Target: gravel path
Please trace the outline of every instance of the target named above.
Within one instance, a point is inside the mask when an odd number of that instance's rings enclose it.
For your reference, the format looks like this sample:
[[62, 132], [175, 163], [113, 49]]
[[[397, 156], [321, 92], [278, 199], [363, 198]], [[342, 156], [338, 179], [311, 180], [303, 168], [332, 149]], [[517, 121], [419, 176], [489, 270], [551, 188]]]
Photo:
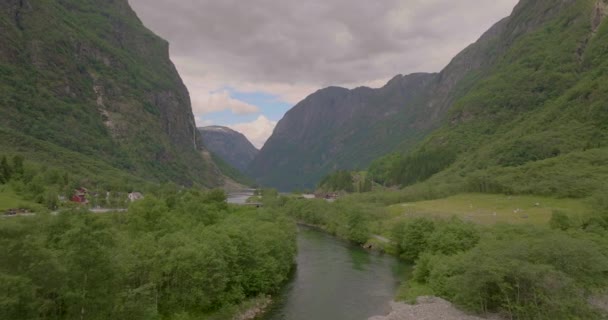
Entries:
[[[447, 301], [440, 298], [432, 297], [418, 297], [416, 305], [411, 305], [395, 302], [391, 302], [391, 306], [393, 310], [388, 316], [375, 316], [368, 319], [370, 320], [487, 320], [484, 318], [468, 315], [452, 306], [452, 304]], [[499, 318], [491, 318], [495, 320]]]

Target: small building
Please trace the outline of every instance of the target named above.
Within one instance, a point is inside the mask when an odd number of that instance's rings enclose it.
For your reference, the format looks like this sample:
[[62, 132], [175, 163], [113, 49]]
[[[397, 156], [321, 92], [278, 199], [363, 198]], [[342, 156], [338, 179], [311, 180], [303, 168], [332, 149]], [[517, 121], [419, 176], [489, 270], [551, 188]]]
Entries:
[[82, 204], [88, 204], [89, 202], [87, 198], [88, 192], [89, 191], [85, 188], [80, 187], [82, 188], [75, 189], [73, 194], [69, 201], [71, 201], [75, 203]]
[[131, 201], [129, 202], [134, 202], [140, 200], [144, 198], [143, 194], [139, 192], [132, 192], [128, 194], [128, 199]]

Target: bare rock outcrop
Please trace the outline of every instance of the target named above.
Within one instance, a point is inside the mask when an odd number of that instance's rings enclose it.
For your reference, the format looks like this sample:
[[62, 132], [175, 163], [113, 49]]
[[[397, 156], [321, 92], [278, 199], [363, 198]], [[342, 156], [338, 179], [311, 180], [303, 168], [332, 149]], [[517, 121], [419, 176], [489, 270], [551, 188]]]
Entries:
[[500, 319], [496, 317], [486, 318], [482, 318], [477, 316], [469, 315], [459, 310], [449, 302], [443, 299], [435, 297], [419, 297], [417, 300], [417, 304], [413, 305], [396, 302], [391, 302], [392, 312], [386, 316], [375, 316], [368, 319], [371, 320], [482, 320], [493, 319], [497, 320]]

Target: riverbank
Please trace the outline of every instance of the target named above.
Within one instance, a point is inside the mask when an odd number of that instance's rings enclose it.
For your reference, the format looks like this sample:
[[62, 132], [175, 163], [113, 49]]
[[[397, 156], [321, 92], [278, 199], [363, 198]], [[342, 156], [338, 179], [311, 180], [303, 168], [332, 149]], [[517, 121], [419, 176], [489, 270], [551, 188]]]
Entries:
[[269, 296], [263, 296], [254, 300], [248, 303], [247, 309], [238, 313], [232, 320], [253, 320], [263, 315], [272, 303], [272, 298]]
[[419, 297], [414, 305], [397, 302], [391, 302], [392, 312], [385, 316], [375, 316], [368, 319], [369, 320], [446, 320], [489, 320], [487, 319], [500, 320], [496, 315], [489, 318], [483, 318], [466, 314], [455, 307], [449, 302], [443, 299], [435, 297]]

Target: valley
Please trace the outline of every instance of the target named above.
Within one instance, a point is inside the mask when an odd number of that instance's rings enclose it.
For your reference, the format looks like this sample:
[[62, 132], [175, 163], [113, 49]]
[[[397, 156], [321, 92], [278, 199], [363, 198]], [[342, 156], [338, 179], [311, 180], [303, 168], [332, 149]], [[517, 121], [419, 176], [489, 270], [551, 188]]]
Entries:
[[[395, 57], [413, 50], [396, 42], [438, 41], [446, 30], [423, 33], [422, 20], [399, 17], [405, 12], [433, 18], [437, 12], [424, 3], [395, 8], [396, 3], [341, 5], [333, 0], [315, 5], [281, 3], [281, 14], [269, 17], [262, 1], [244, 9], [235, 3], [172, 3], [154, 0], [143, 6], [132, 0], [7, 0], [0, 3], [0, 319], [105, 319], [206, 320], [393, 319], [606, 319], [608, 288], [608, 4], [606, 0], [520, 0], [507, 17], [499, 20], [435, 72], [418, 72], [413, 60], [403, 72]], [[313, 16], [323, 22], [296, 28], [274, 26], [293, 8], [305, 7], [301, 17], [289, 17], [294, 26]], [[379, 21], [367, 21], [372, 36], [343, 14], [375, 14]], [[478, 12], [458, 2], [449, 6], [466, 9], [458, 21], [483, 17], [482, 3]], [[422, 60], [433, 60], [447, 47], [437, 44]], [[312, 50], [316, 38], [327, 50]], [[199, 19], [208, 9], [214, 16]], [[330, 84], [338, 78], [345, 87]]]

